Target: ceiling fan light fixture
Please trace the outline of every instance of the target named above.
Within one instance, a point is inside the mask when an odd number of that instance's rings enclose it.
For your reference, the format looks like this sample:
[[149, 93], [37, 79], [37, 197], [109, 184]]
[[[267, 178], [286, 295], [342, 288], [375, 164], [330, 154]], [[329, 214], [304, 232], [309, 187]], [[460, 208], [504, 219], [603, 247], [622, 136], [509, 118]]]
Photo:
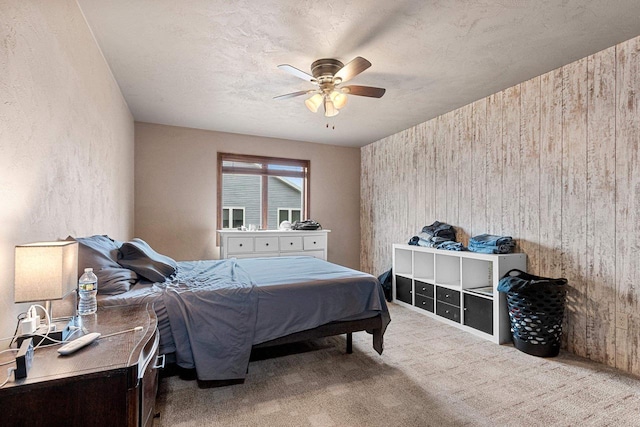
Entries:
[[347, 101], [347, 95], [337, 90], [333, 90], [330, 95], [330, 98], [336, 108], [339, 109], [343, 108], [346, 105]]
[[305, 104], [310, 111], [315, 113], [316, 112], [317, 112], [323, 100], [323, 96], [317, 93], [306, 100], [305, 99]]
[[326, 97], [324, 102], [325, 116], [326, 117], [333, 117], [339, 114], [339, 111], [329, 97]]

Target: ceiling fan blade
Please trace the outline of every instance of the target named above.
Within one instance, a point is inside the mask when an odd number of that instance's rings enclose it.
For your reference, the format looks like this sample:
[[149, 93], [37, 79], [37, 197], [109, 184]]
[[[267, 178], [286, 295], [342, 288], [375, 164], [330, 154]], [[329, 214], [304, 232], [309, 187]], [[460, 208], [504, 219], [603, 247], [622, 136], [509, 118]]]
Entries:
[[291, 74], [299, 78], [310, 82], [314, 82], [315, 78], [311, 75], [288, 64], [280, 64], [282, 65], [278, 65], [278, 68]]
[[361, 57], [357, 57], [351, 61], [344, 66], [335, 74], [334, 78], [340, 78], [342, 82], [346, 82], [359, 74], [368, 68], [372, 65], [369, 61]]
[[299, 96], [308, 94], [309, 93], [314, 92], [312, 91], [306, 90], [304, 91], [300, 91], [282, 95], [274, 97], [273, 99], [285, 99]]
[[376, 98], [380, 98], [386, 93], [386, 89], [382, 88], [366, 86], [352, 85], [348, 85], [350, 86], [345, 86], [341, 87], [342, 92], [348, 94], [353, 95], [371, 97]]

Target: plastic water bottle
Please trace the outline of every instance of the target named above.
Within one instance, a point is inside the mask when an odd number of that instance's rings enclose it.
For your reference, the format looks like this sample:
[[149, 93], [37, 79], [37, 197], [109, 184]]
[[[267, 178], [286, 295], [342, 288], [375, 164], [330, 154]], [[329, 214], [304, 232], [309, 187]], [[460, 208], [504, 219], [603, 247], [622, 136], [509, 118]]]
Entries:
[[96, 276], [93, 272], [93, 268], [85, 268], [84, 273], [79, 279], [78, 290], [79, 297], [78, 304], [78, 315], [86, 315], [95, 313], [97, 309], [97, 302], [96, 298], [98, 285]]

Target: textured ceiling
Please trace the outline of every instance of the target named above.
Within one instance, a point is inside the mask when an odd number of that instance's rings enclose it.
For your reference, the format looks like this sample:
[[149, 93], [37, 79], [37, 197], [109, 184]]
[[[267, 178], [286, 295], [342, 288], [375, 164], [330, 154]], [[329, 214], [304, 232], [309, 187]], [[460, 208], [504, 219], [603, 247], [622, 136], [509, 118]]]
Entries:
[[[359, 147], [640, 34], [640, 0], [583, 1], [573, 0], [432, 0], [341, 0], [337, 1], [217, 0], [78, 0], [136, 120], [195, 128]], [[358, 55], [364, 57], [374, 65], [352, 80], [352, 84], [384, 87], [388, 90], [382, 99], [351, 96], [339, 115], [328, 120], [320, 112], [313, 114], [304, 107], [304, 97], [273, 101], [274, 96], [315, 87], [276, 68], [283, 62], [308, 72], [310, 64], [318, 58], [333, 57], [346, 63]]]

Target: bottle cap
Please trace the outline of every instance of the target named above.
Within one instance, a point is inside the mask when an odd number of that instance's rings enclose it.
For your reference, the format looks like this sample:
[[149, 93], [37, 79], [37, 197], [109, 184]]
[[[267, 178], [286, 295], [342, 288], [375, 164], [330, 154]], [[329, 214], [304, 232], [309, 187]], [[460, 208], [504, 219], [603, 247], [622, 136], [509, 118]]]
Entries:
[[93, 272], [93, 268], [85, 268], [84, 271], [85, 273], [89, 272]]

